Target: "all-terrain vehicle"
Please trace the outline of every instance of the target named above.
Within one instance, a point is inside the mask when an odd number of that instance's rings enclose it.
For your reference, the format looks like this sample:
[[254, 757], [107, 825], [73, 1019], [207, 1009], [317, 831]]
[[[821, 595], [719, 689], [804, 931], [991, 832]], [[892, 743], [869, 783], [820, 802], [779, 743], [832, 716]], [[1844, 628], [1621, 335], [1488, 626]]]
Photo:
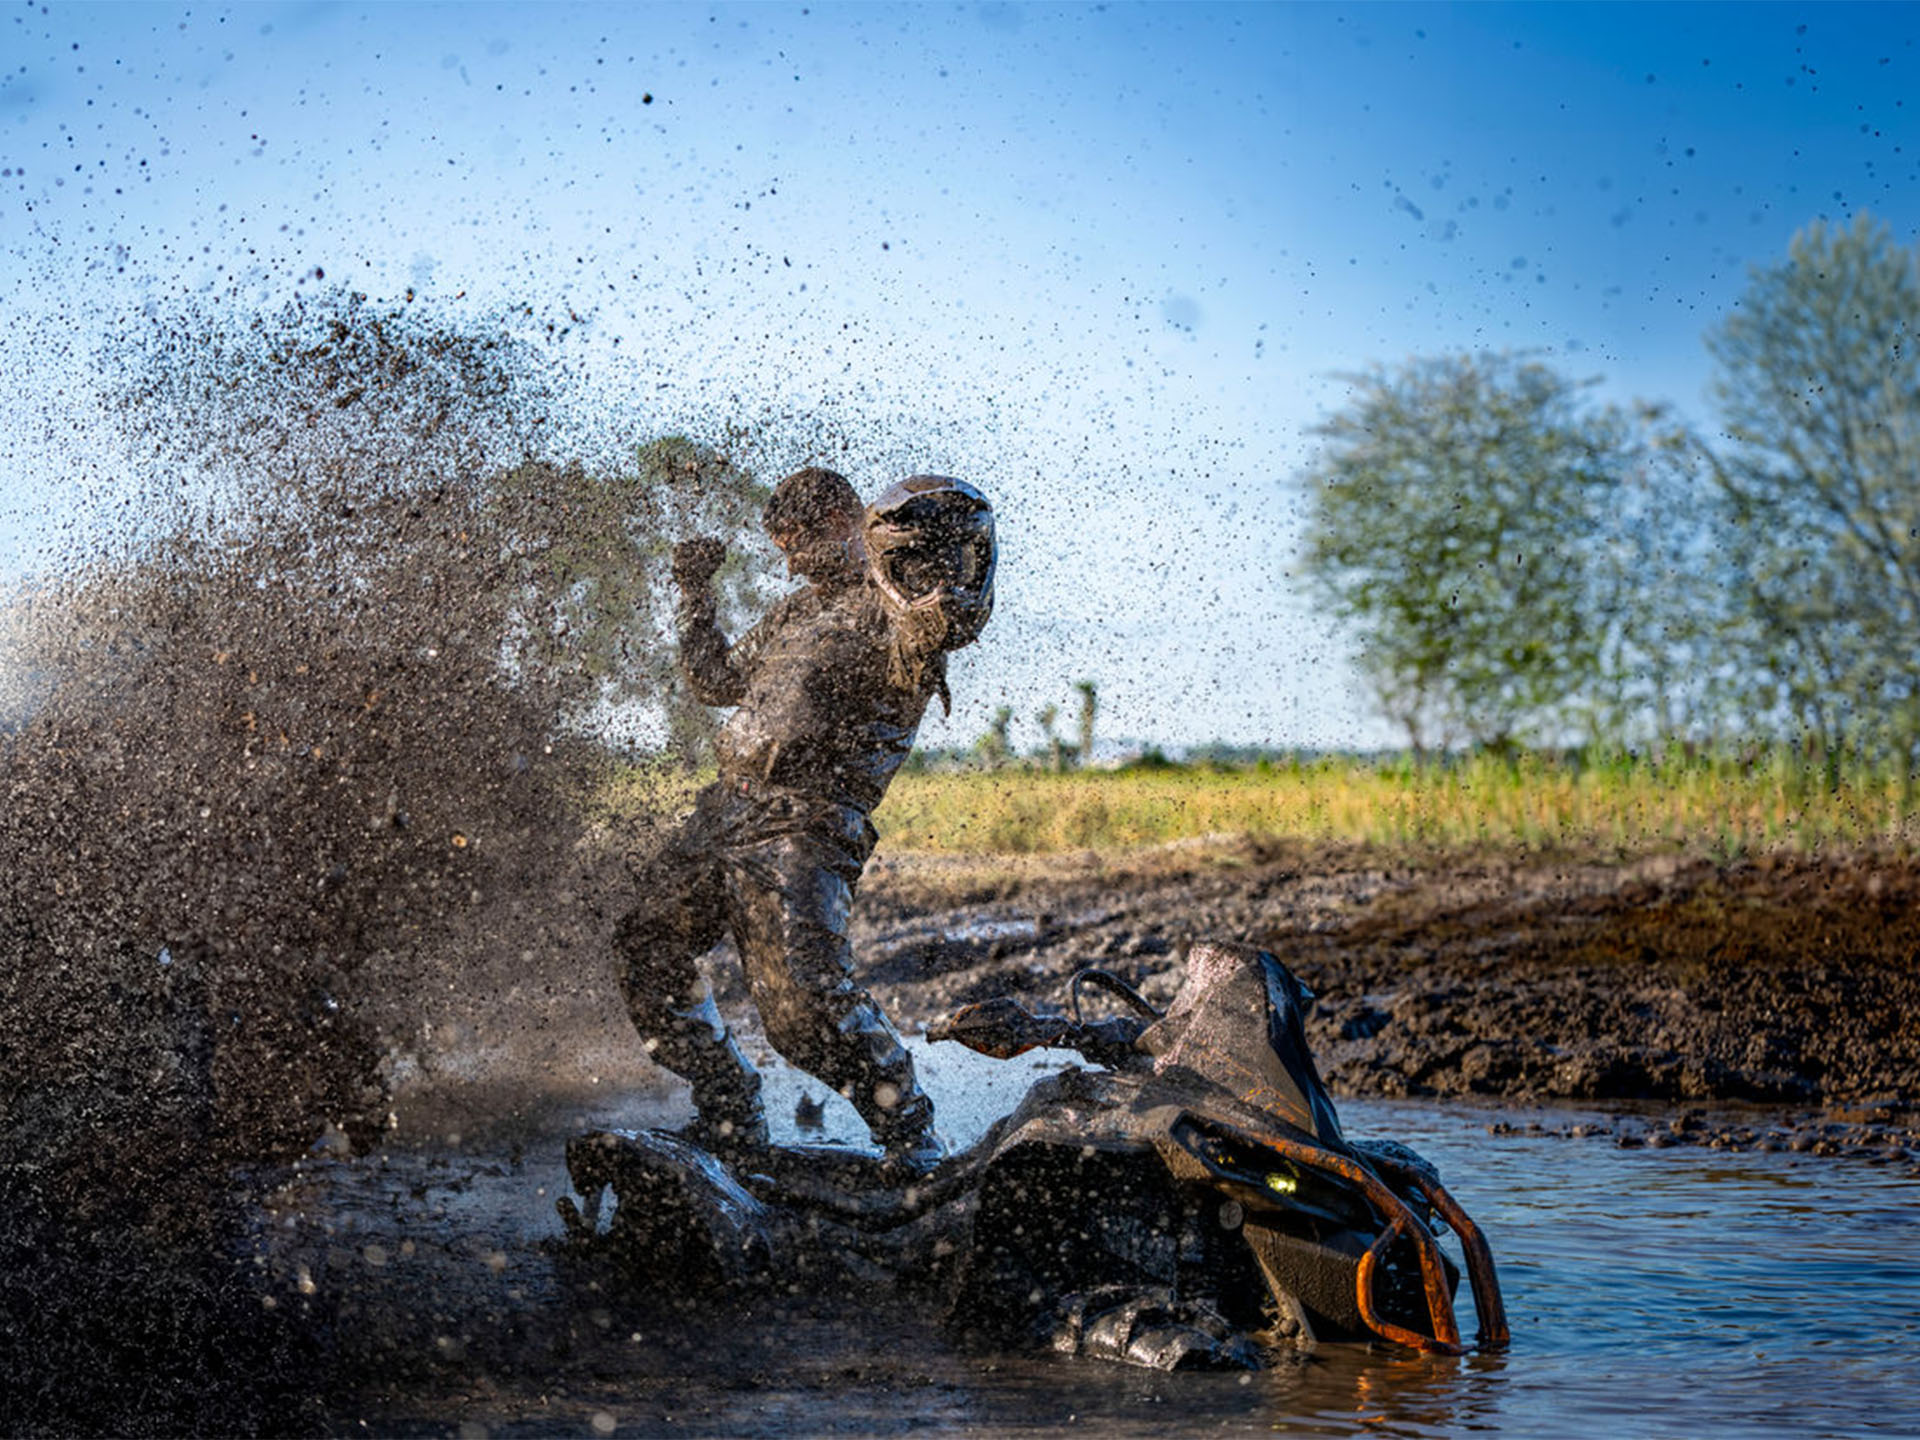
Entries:
[[[1483, 1235], [1420, 1156], [1395, 1142], [1347, 1139], [1306, 1045], [1302, 1017], [1311, 995], [1274, 955], [1249, 946], [1202, 942], [1188, 951], [1186, 981], [1164, 1014], [1106, 971], [1075, 976], [1069, 1014], [1034, 1014], [1008, 998], [968, 1006], [927, 1032], [1002, 1059], [1042, 1046], [1075, 1049], [1089, 1064], [1045, 1077], [976, 1144], [924, 1176], [902, 1176], [877, 1158], [829, 1146], [774, 1146], [722, 1157], [668, 1132], [595, 1132], [570, 1142], [568, 1168], [581, 1202], [558, 1202], [572, 1245], [595, 1264], [638, 1286], [738, 1286], [840, 1271], [940, 1287], [949, 1325], [997, 1344], [1031, 1345], [1161, 1368], [1260, 1368], [1279, 1347], [1376, 1338], [1434, 1353], [1464, 1350], [1452, 1307], [1460, 1271], [1435, 1237], [1450, 1228], [1461, 1245], [1484, 1347], [1504, 1346], [1509, 1334], [1493, 1262]], [[1081, 1020], [1081, 994], [1092, 985], [1116, 994], [1133, 1013], [1098, 1021]]]

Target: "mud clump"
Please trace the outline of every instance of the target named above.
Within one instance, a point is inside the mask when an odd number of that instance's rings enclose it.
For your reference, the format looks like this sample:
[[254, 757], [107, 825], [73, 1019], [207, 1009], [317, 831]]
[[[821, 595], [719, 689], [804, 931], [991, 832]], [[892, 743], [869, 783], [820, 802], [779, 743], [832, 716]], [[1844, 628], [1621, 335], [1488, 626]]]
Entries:
[[[646, 649], [656, 560], [676, 519], [736, 531], [756, 512], [754, 483], [701, 448], [673, 441], [608, 474], [541, 459], [556, 411], [550, 369], [512, 337], [337, 295], [225, 329], [193, 315], [144, 331], [125, 350], [109, 416], [152, 458], [123, 488], [140, 499], [125, 537], [20, 590], [6, 607], [16, 701], [0, 746], [0, 1246], [9, 1275], [0, 1344], [12, 1357], [0, 1409], [61, 1428], [248, 1428], [252, 1393], [207, 1391], [200, 1414], [153, 1378], [260, 1322], [260, 1304], [223, 1254], [237, 1166], [369, 1143], [386, 1122], [389, 1080], [435, 1026], [520, 988], [519, 1023], [539, 1024], [540, 999], [588, 974], [604, 845], [582, 844], [610, 760], [588, 718], [610, 695], [645, 696], [666, 667]], [[89, 1323], [81, 1301], [44, 1311], [51, 1296], [150, 1298], [119, 1307], [119, 1325]]]

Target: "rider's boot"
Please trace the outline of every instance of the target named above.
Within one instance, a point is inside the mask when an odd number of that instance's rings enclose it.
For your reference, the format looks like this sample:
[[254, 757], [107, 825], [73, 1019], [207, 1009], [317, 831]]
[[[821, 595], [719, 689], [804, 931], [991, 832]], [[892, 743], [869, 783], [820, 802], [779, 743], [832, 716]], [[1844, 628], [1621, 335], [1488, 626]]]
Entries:
[[881, 1146], [887, 1167], [910, 1177], [926, 1174], [948, 1155], [947, 1146], [933, 1125], [933, 1102], [918, 1083], [912, 1059], [884, 1012], [869, 999], [856, 1005], [840, 1022], [840, 1033], [859, 1042], [857, 1048], [862, 1060], [853, 1082], [851, 1098], [876, 1143]]
[[650, 1050], [655, 1061], [689, 1081], [697, 1114], [695, 1119], [680, 1132], [685, 1138], [708, 1149], [737, 1150], [764, 1147], [769, 1143], [768, 1123], [760, 1094], [761, 1079], [722, 1020], [710, 990], [703, 986], [700, 1000], [689, 1008], [672, 1011], [670, 1022]]

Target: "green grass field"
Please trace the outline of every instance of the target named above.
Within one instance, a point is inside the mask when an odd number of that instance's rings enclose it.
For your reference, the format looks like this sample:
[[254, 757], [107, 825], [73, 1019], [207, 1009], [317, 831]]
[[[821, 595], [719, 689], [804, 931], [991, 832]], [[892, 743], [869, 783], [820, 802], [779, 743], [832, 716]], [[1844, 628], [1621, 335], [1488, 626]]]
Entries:
[[1770, 752], [1745, 760], [1733, 756], [1584, 763], [1544, 757], [1474, 758], [1427, 766], [1339, 758], [1238, 770], [1172, 768], [1052, 774], [1028, 770], [902, 774], [875, 817], [886, 852], [1035, 854], [1123, 850], [1204, 836], [1234, 836], [1426, 849], [1525, 849], [1626, 855], [1681, 850], [1731, 855], [1753, 850], [1909, 846], [1920, 834], [1895, 772], [1859, 767], [1834, 774], [1803, 764], [1792, 752]]

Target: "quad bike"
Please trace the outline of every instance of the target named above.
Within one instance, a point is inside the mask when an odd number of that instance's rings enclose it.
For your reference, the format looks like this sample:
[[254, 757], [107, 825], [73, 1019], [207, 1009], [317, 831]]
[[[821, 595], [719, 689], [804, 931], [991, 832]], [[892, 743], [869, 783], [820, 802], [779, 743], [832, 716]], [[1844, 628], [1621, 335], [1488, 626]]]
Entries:
[[[1045, 1077], [971, 1149], [923, 1176], [900, 1174], [875, 1157], [826, 1146], [773, 1146], [722, 1156], [663, 1131], [590, 1133], [569, 1143], [568, 1168], [581, 1202], [558, 1202], [573, 1247], [632, 1282], [692, 1290], [846, 1273], [940, 1287], [949, 1326], [999, 1344], [1030, 1345], [1161, 1368], [1261, 1368], [1278, 1347], [1375, 1338], [1433, 1353], [1464, 1351], [1452, 1304], [1460, 1273], [1435, 1236], [1450, 1228], [1462, 1249], [1484, 1349], [1505, 1346], [1509, 1333], [1491, 1254], [1482, 1234], [1421, 1157], [1395, 1142], [1347, 1139], [1305, 1043], [1302, 1015], [1311, 995], [1272, 954], [1247, 946], [1205, 942], [1189, 950], [1186, 981], [1164, 1014], [1106, 971], [1084, 971], [1072, 982], [1072, 1014], [1034, 1014], [1008, 998], [967, 1006], [927, 1033], [1003, 1060], [1041, 1046], [1074, 1049], [1091, 1064]], [[1093, 984], [1116, 994], [1135, 1013], [1096, 1022], [1080, 1020], [1081, 991]], [[601, 1212], [609, 1189], [617, 1205], [603, 1229]]]

